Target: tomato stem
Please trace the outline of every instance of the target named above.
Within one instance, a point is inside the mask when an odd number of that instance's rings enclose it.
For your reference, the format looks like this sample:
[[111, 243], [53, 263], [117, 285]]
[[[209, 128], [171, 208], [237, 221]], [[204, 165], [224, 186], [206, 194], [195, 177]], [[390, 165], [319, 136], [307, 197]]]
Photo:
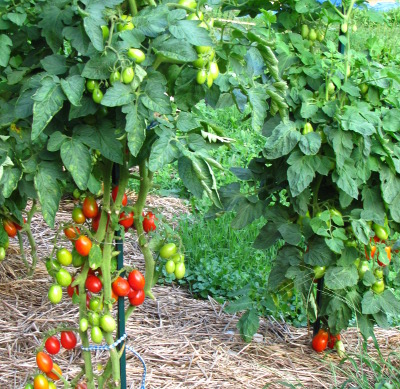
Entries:
[[137, 5], [135, 0], [128, 0], [129, 7], [131, 12], [132, 16], [135, 16], [138, 12]]

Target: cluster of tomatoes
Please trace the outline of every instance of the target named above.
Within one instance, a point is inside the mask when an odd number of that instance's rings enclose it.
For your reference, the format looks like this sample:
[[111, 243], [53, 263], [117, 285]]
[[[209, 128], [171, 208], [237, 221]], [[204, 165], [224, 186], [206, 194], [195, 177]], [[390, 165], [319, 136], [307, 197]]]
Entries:
[[312, 341], [312, 348], [317, 352], [324, 352], [327, 348], [332, 349], [336, 349], [341, 358], [344, 354], [345, 349], [341, 338], [340, 334], [333, 334], [328, 330], [324, 329], [320, 329], [314, 337]]
[[324, 32], [322, 30], [313, 28], [313, 27], [310, 28], [307, 24], [303, 24], [301, 27], [301, 35], [303, 39], [307, 39], [312, 42], [315, 42], [317, 39], [320, 43], [324, 40], [325, 36]]
[[[9, 238], [12, 238], [16, 236], [18, 231], [22, 230], [22, 228], [18, 223], [14, 222], [10, 219], [5, 218], [2, 222], [5, 233], [6, 232], [7, 236], [5, 241], [0, 246], [0, 262], [4, 260], [6, 256], [6, 250], [8, 249], [9, 245]], [[25, 218], [24, 221], [25, 223]]]
[[[67, 350], [71, 350], [75, 348], [77, 343], [77, 339], [73, 331], [61, 331], [60, 341], [56, 336], [50, 336], [46, 341], [44, 347], [47, 352], [39, 351], [36, 356], [37, 366], [41, 372], [34, 377], [33, 383], [28, 383], [25, 387], [25, 389], [55, 389], [56, 387], [53, 381], [58, 381], [62, 375], [62, 371], [58, 365], [54, 363], [50, 355], [55, 355], [59, 353], [61, 346]], [[49, 377], [52, 381], [48, 381]]]
[[177, 246], [173, 243], [167, 243], [161, 248], [159, 253], [161, 258], [168, 260], [165, 265], [165, 269], [168, 274], [174, 274], [177, 280], [182, 279], [185, 275], [186, 271], [184, 261], [184, 255], [178, 252]]

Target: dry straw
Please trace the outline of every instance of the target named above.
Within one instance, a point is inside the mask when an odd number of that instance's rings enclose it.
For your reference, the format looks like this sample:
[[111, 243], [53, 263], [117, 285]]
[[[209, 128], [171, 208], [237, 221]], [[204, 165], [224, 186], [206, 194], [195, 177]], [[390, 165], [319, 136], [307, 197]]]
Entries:
[[[262, 321], [260, 329], [254, 341], [248, 344], [242, 341], [236, 329], [238, 317], [226, 314], [220, 304], [211, 298], [207, 300], [196, 300], [184, 289], [175, 285], [154, 287], [157, 301], [146, 301], [134, 314], [127, 324], [128, 341], [145, 360], [148, 368], [146, 388], [197, 388], [206, 389], [229, 388], [235, 389], [250, 388], [284, 388], [283, 382], [306, 388], [330, 388], [338, 386], [346, 380], [346, 370], [353, 367], [346, 361], [333, 376], [331, 366], [338, 366], [340, 361], [336, 353], [327, 353], [321, 356], [312, 351], [310, 345], [310, 335], [307, 329], [297, 329], [268, 317]], [[13, 242], [10, 247], [7, 258], [0, 266], [0, 388], [23, 388], [24, 384], [36, 371], [35, 350], [42, 340], [44, 332], [63, 323], [70, 326], [77, 326], [78, 311], [66, 293], [61, 304], [55, 305], [49, 303], [47, 293], [51, 280], [41, 262], [31, 280], [26, 278], [17, 243]], [[36, 217], [33, 224], [33, 231], [38, 243], [40, 256], [44, 258], [51, 250], [55, 232], [48, 228], [41, 218]], [[66, 378], [71, 379], [79, 372], [81, 363], [80, 352], [77, 348], [74, 352], [63, 350], [53, 359], [60, 365]], [[188, 211], [180, 201], [175, 199], [160, 199], [153, 197], [149, 200], [152, 207], [162, 213], [173, 223], [176, 214]], [[400, 332], [396, 329], [375, 331], [384, 357], [393, 351], [399, 351]], [[136, 357], [128, 355], [127, 366], [128, 387], [138, 389], [142, 374], [142, 365]], [[125, 246], [125, 261], [143, 267], [143, 261], [134, 236], [128, 234]], [[357, 329], [350, 329], [342, 335], [347, 350], [357, 354], [361, 348], [361, 342]], [[56, 220], [69, 220], [73, 203], [64, 200]], [[105, 352], [97, 352], [94, 356], [96, 369], [106, 358]], [[364, 370], [371, 380], [373, 388], [373, 372]], [[378, 354], [370, 347], [372, 357]]]

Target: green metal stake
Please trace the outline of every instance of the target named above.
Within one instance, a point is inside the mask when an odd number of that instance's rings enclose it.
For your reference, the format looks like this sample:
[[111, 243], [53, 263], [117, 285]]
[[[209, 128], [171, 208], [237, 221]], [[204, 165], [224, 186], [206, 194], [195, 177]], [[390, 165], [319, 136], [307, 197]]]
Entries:
[[[124, 297], [118, 297], [118, 339], [125, 334], [125, 314]], [[120, 359], [120, 365], [121, 389], [127, 389], [126, 380], [126, 351], [125, 346], [123, 343], [118, 346], [119, 351], [123, 346], [123, 352]], [[119, 270], [123, 268], [123, 243], [121, 240], [117, 240], [116, 245], [116, 249], [119, 253], [117, 257], [117, 269]], [[112, 180], [114, 185], [118, 185], [119, 181], [119, 165], [115, 164], [114, 163], [112, 175]], [[117, 231], [115, 236], [120, 237], [120, 231]], [[124, 271], [121, 275], [121, 277], [124, 277], [125, 273]]]

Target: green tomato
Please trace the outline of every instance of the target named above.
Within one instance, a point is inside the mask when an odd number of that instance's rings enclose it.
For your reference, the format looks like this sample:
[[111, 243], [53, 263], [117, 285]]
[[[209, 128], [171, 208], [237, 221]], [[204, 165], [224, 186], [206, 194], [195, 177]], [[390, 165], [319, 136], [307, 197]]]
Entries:
[[207, 78], [207, 73], [205, 69], [202, 69], [198, 71], [196, 78], [196, 80], [199, 85], [203, 85], [206, 82]]
[[316, 41], [317, 39], [317, 34], [316, 30], [312, 28], [309, 33], [308, 39], [311, 41]]
[[23, 388], [26, 389], [34, 389], [34, 386], [30, 383], [26, 384], [27, 385]]
[[95, 89], [92, 94], [92, 98], [95, 103], [100, 104], [103, 98], [103, 94], [101, 90], [99, 89]]
[[169, 258], [175, 263], [182, 262], [184, 262], [184, 255], [179, 253], [177, 253], [173, 255]]
[[55, 275], [61, 268], [61, 267], [60, 263], [54, 260], [50, 259], [46, 260], [46, 268], [49, 274], [53, 277], [55, 277]]
[[305, 135], [309, 133], [314, 132], [314, 130], [312, 124], [308, 122], [307, 121], [303, 128], [302, 134]]
[[329, 95], [332, 95], [335, 91], [336, 88], [334, 83], [333, 82], [329, 82], [327, 86], [327, 90]]
[[345, 243], [346, 246], [348, 247], [352, 247], [357, 248], [358, 246], [358, 244], [356, 240], [347, 240]]
[[57, 260], [61, 265], [65, 266], [69, 266], [72, 262], [72, 255], [70, 251], [65, 248], [59, 248], [61, 249], [57, 250], [56, 256]]
[[378, 280], [383, 279], [383, 270], [380, 268], [376, 268], [374, 272], [374, 275]]
[[118, 23], [117, 26], [117, 31], [120, 32], [127, 30], [131, 30], [135, 27], [134, 26], [132, 22], [131, 23], [132, 17], [128, 15], [122, 15], [121, 20], [122, 18], [122, 23]]
[[3, 261], [4, 260], [6, 255], [6, 251], [4, 247], [0, 247], [0, 261]]
[[193, 0], [181, 0], [177, 3], [180, 5], [182, 5], [189, 8], [196, 8], [197, 6], [197, 2]]
[[58, 284], [63, 287], [66, 287], [70, 285], [72, 281], [72, 278], [69, 272], [66, 270], [62, 268], [57, 272], [56, 277], [56, 279]]
[[353, 32], [357, 32], [358, 28], [356, 24], [355, 23], [352, 27]]
[[361, 261], [358, 268], [359, 279], [363, 279], [366, 272], [370, 270], [369, 266], [368, 261]]
[[216, 80], [218, 78], [219, 74], [219, 68], [217, 63], [215, 62], [210, 62], [209, 67], [209, 73], [213, 79], [214, 80]]
[[363, 83], [359, 85], [361, 94], [365, 95], [368, 91], [369, 87], [368, 84]]
[[174, 273], [175, 269], [176, 265], [175, 267], [175, 262], [172, 260], [168, 260], [166, 263], [165, 268], [167, 273], [170, 274]]
[[318, 31], [317, 34], [317, 39], [320, 43], [321, 42], [324, 40], [325, 36], [323, 32], [322, 31]]
[[86, 332], [88, 328], [89, 325], [88, 320], [89, 319], [83, 318], [80, 321], [79, 326], [79, 330], [82, 332]]
[[198, 54], [207, 54], [211, 52], [212, 51], [212, 47], [208, 46], [196, 46], [196, 50]]
[[375, 282], [372, 286], [372, 291], [377, 294], [379, 294], [383, 293], [384, 289], [385, 289], [385, 285], [383, 279], [379, 279], [379, 280]]
[[211, 74], [209, 72], [207, 75], [207, 84], [208, 88], [211, 88], [213, 84], [214, 80]]
[[375, 223], [373, 225], [373, 229], [375, 233], [375, 234], [380, 240], [385, 241], [388, 239], [388, 233], [385, 229], [385, 228]]
[[101, 26], [102, 31], [103, 39], [104, 40], [108, 39], [109, 35], [109, 30], [108, 26], [104, 25]]
[[103, 334], [101, 330], [98, 326], [93, 326], [91, 330], [91, 338], [94, 343], [99, 344], [101, 343], [103, 338]]
[[174, 272], [175, 276], [178, 280], [183, 278], [185, 274], [185, 266], [183, 262], [180, 262], [175, 265], [175, 270]]
[[112, 72], [109, 79], [111, 85], [112, 85], [116, 82], [121, 80], [121, 75], [119, 71], [116, 70]]
[[88, 312], [88, 320], [91, 326], [99, 326], [100, 322], [100, 317], [98, 313], [94, 312]]
[[95, 312], [98, 312], [103, 310], [103, 304], [102, 300], [98, 297], [92, 297], [90, 300], [89, 305], [89, 309]]
[[62, 299], [62, 289], [60, 285], [56, 284], [55, 284], [50, 287], [48, 294], [49, 301], [54, 304], [55, 304], [59, 303]]
[[99, 85], [98, 81], [92, 80], [88, 80], [86, 83], [86, 87], [87, 91], [91, 93], [96, 89], [100, 86]]
[[348, 78], [351, 74], [351, 68], [349, 64], [347, 65], [346, 74]]
[[144, 52], [139, 49], [134, 48], [130, 48], [127, 53], [128, 57], [134, 59], [137, 64], [143, 63], [145, 59], [145, 55]]
[[323, 130], [319, 130], [315, 132], [318, 133], [320, 135], [321, 139], [321, 143], [323, 144], [327, 143], [327, 139], [326, 135]]
[[87, 258], [82, 256], [75, 250], [73, 250], [72, 257], [72, 265], [75, 267], [80, 267], [85, 263], [86, 259]]
[[345, 355], [345, 347], [342, 341], [341, 340], [337, 340], [334, 347], [337, 351], [340, 358], [344, 357]]
[[314, 279], [319, 279], [323, 277], [326, 271], [326, 266], [315, 266], [313, 267], [314, 275]]
[[343, 34], [347, 33], [348, 29], [348, 25], [347, 23], [343, 23], [341, 26], [341, 30]]
[[81, 194], [79, 190], [80, 189], [75, 188], [73, 192], [73, 197], [78, 200], [80, 198]]
[[201, 69], [205, 67], [207, 63], [207, 61], [204, 57], [200, 57], [192, 63], [194, 67]]
[[301, 35], [303, 39], [307, 39], [309, 35], [309, 29], [308, 25], [305, 25], [305, 24], [301, 26]]
[[177, 250], [177, 248], [175, 244], [173, 243], [167, 243], [169, 244], [165, 244], [160, 250], [160, 254], [161, 258], [166, 259], [170, 258], [172, 255], [176, 254]]
[[132, 67], [128, 67], [124, 69], [122, 73], [122, 80], [124, 84], [129, 84], [133, 81], [134, 77], [134, 71]]
[[114, 318], [109, 314], [104, 314], [100, 319], [100, 328], [106, 332], [112, 332], [115, 330], [116, 326], [116, 322]]

